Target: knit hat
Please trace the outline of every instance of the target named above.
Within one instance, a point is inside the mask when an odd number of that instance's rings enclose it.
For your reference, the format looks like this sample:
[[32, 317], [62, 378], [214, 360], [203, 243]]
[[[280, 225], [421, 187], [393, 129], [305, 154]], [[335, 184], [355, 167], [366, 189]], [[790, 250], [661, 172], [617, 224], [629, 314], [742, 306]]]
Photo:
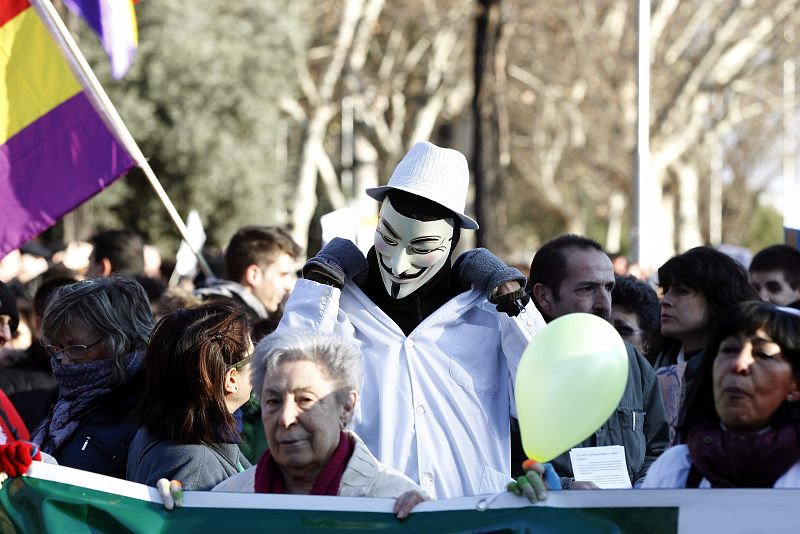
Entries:
[[460, 219], [462, 228], [475, 230], [479, 227], [476, 221], [464, 214], [469, 183], [469, 172], [466, 157], [456, 150], [438, 147], [429, 142], [419, 142], [414, 145], [396, 167], [387, 185], [366, 190], [367, 194], [376, 200], [382, 201], [388, 192], [393, 189], [404, 191], [430, 200], [450, 210]]
[[19, 321], [19, 316], [16, 299], [8, 287], [2, 282], [0, 282], [0, 315], [7, 315], [11, 317], [11, 322], [10, 326], [12, 335], [16, 332]]

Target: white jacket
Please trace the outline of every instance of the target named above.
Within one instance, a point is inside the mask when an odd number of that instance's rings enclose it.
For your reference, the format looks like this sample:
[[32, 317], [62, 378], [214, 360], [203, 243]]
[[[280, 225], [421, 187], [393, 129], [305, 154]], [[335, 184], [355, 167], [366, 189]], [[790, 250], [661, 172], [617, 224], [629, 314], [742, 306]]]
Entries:
[[[338, 495], [356, 497], [396, 498], [405, 493], [413, 490], [425, 495], [425, 491], [403, 474], [396, 470], [381, 464], [370, 452], [361, 440], [355, 434], [349, 433], [355, 442], [355, 448], [341, 479]], [[212, 491], [250, 493], [255, 493], [255, 478], [256, 466], [252, 467], [225, 480], [214, 487]]]
[[[675, 446], [667, 450], [650, 466], [643, 484], [641, 488], [685, 488], [692, 462], [688, 446], [684, 444]], [[800, 488], [800, 462], [797, 462], [779, 478], [775, 481], [774, 488]], [[698, 488], [710, 488], [711, 486], [708, 480], [703, 477]]]
[[514, 318], [497, 311], [480, 290], [474, 288], [453, 298], [428, 317], [408, 336], [354, 284], [348, 282], [342, 290], [308, 280], [299, 280], [289, 299], [279, 329], [299, 328], [331, 332], [356, 341], [364, 356], [364, 388], [354, 422], [356, 432], [381, 462], [400, 470], [438, 499], [501, 492], [509, 481], [510, 465], [509, 416], [515, 414], [513, 380], [522, 352], [537, 331], [544, 327], [544, 321], [531, 302], [525, 312]]

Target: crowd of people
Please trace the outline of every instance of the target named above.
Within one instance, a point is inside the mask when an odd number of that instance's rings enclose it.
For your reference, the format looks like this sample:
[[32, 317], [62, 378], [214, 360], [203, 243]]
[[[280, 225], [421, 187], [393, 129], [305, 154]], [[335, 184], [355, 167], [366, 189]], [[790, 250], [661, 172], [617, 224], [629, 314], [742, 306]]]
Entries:
[[218, 278], [200, 278], [167, 288], [162, 273], [149, 262], [142, 238], [127, 230], [102, 232], [93, 237], [86, 265], [63, 262], [31, 277], [4, 268], [0, 294], [0, 420], [0, 467], [12, 476], [25, 470], [9, 458], [35, 459], [160, 487], [166, 502], [183, 490], [385, 497], [396, 499], [395, 512], [401, 519], [423, 500], [496, 493], [532, 485], [542, 491], [524, 492], [532, 501], [549, 490], [597, 490], [593, 481], [575, 479], [568, 451], [551, 461], [557, 480], [542, 481], [543, 466], [523, 462], [513, 390], [523, 349], [551, 320], [582, 311], [611, 322], [625, 342], [629, 371], [623, 395], [607, 421], [577, 447], [622, 445], [632, 488], [723, 487], [800, 487], [800, 251], [781, 244], [761, 250], [747, 267], [713, 247], [697, 247], [670, 258], [650, 281], [616, 272], [611, 257], [592, 238], [561, 235], [539, 247], [525, 275], [482, 248], [455, 254], [462, 233], [479, 227], [465, 212], [469, 175], [466, 159], [457, 151], [418, 142], [398, 164], [387, 185], [366, 191], [381, 205], [373, 246], [365, 256], [350, 240], [335, 238], [301, 266], [301, 250], [284, 229], [248, 225], [236, 232], [226, 247]]

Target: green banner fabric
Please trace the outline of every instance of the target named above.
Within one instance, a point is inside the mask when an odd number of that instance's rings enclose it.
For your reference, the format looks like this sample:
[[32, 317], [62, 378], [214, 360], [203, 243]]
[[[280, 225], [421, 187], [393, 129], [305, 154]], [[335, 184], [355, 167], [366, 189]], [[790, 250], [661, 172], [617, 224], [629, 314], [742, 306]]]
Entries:
[[391, 514], [393, 499], [203, 492], [185, 492], [183, 508], [166, 512], [155, 488], [118, 479], [56, 465], [34, 462], [24, 477], [7, 480], [0, 485], [0, 533], [36, 534], [41, 532], [100, 533], [122, 534], [126, 533], [247, 532], [254, 526], [264, 530], [298, 533], [310, 531], [415, 531], [443, 533], [458, 532], [513, 532], [558, 533], [625, 532], [668, 533], [723, 532], [730, 534], [761, 532], [796, 533], [800, 524], [800, 489], [635, 489], [551, 492], [546, 502], [531, 505], [521, 498], [508, 493], [424, 502], [415, 507], [410, 518], [400, 522]]
[[297, 533], [326, 530], [333, 532], [377, 530], [440, 532], [526, 532], [549, 533], [575, 532], [622, 533], [627, 532], [672, 533], [677, 531], [677, 508], [549, 508], [544, 506], [486, 510], [460, 510], [414, 513], [402, 523], [389, 513], [310, 510], [274, 510], [266, 509], [193, 507], [167, 511], [159, 504], [69, 484], [27, 477], [6, 481], [0, 489], [0, 528], [4, 532], [33, 533], [46, 532], [93, 533], [170, 533], [225, 532], [241, 527], [263, 527], [271, 530]]

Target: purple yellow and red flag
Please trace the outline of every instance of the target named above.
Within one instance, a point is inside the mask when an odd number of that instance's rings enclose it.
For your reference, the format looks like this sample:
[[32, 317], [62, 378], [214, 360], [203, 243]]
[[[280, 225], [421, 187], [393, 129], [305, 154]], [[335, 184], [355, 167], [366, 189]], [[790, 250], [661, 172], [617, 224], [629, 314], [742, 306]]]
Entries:
[[64, 54], [36, 11], [27, 0], [1, 0], [0, 5], [0, 141], [0, 258], [51, 226], [61, 217], [109, 185], [134, 165], [133, 159], [111, 132], [92, 104], [86, 91], [72, 71]]
[[138, 32], [134, 4], [134, 0], [64, 0], [64, 4], [74, 13], [82, 17], [97, 34], [110, 60], [112, 76], [116, 79], [122, 78], [132, 64], [138, 43]]

